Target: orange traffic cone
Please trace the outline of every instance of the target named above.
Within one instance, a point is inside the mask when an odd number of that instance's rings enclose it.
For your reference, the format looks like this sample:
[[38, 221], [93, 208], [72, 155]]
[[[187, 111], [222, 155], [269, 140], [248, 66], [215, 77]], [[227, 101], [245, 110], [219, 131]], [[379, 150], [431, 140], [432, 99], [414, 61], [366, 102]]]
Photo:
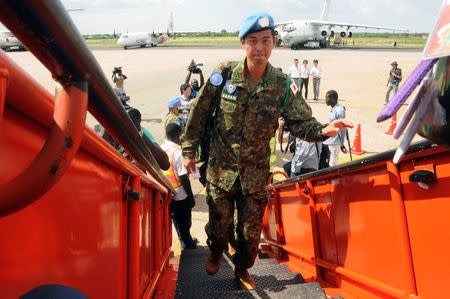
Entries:
[[351, 149], [351, 153], [357, 155], [361, 155], [367, 152], [361, 149], [361, 126], [362, 125], [358, 124], [355, 137], [352, 148]]
[[397, 117], [395, 113], [393, 117], [392, 116], [391, 124], [389, 128], [385, 133], [385, 134], [392, 135], [393, 135], [393, 133], [396, 127], [397, 123]]

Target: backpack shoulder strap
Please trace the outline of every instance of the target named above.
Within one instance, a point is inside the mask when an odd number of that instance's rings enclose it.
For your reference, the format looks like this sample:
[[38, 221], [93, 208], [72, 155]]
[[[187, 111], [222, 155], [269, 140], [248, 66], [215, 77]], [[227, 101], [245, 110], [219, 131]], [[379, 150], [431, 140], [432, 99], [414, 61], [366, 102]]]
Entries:
[[286, 74], [286, 93], [283, 105], [283, 109], [286, 108], [287, 104], [289, 100], [290, 92], [289, 92], [291, 80], [289, 76], [289, 75]]

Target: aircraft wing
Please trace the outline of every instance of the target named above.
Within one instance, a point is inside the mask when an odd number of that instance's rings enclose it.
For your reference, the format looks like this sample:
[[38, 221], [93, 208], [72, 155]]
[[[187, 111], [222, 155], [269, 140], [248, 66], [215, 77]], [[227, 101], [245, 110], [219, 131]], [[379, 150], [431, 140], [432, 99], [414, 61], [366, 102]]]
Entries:
[[369, 25], [363, 24], [356, 24], [340, 22], [336, 22], [321, 20], [316, 20], [312, 21], [309, 21], [308, 23], [316, 25], [329, 26], [334, 27], [332, 26], [348, 27], [347, 31], [350, 28], [364, 28], [369, 29], [367, 28], [374, 29], [388, 30], [399, 31], [403, 31], [407, 32], [408, 30], [407, 29], [378, 26]]
[[294, 23], [294, 21], [287, 21], [285, 22], [279, 22], [275, 23], [275, 27], [288, 25]]

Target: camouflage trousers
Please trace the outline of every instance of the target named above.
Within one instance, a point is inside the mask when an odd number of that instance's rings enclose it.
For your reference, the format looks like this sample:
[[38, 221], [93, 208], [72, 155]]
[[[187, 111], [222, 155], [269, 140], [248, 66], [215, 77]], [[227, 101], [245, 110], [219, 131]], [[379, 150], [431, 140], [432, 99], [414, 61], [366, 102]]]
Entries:
[[[268, 199], [266, 190], [259, 192], [243, 196], [239, 180], [238, 178], [229, 192], [228, 192], [208, 182], [206, 187], [207, 195], [207, 201], [209, 208], [209, 221], [205, 227], [208, 238], [207, 243], [211, 251], [218, 254], [224, 251], [229, 243], [237, 250], [233, 261], [236, 267], [241, 267], [248, 268], [252, 267], [257, 256], [262, 226], [262, 219]], [[235, 203], [237, 210], [237, 225], [234, 224], [234, 219]]]

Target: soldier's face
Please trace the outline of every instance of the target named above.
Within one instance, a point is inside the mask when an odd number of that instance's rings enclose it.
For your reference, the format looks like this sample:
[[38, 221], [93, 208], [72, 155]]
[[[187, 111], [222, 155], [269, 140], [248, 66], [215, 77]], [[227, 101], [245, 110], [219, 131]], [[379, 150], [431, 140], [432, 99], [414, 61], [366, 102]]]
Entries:
[[242, 46], [246, 52], [247, 59], [251, 61], [254, 64], [266, 64], [270, 56], [273, 49], [276, 44], [277, 38], [273, 36], [271, 30], [266, 30], [260, 32], [252, 33], [248, 34], [245, 39], [241, 41]]

